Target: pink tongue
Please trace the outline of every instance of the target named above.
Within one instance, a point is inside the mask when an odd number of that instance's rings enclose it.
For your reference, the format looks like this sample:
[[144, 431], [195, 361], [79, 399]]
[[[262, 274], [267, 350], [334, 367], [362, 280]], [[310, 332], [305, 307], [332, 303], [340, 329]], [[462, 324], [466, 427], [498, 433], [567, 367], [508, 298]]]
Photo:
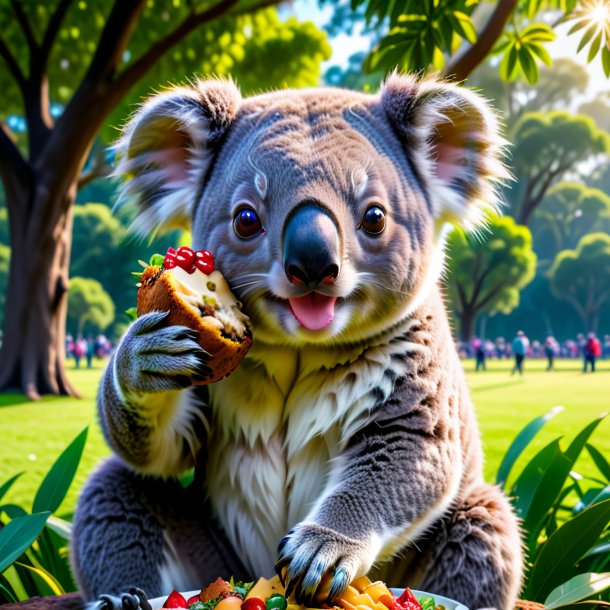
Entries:
[[316, 292], [313, 292], [304, 296], [289, 298], [289, 302], [292, 312], [297, 320], [305, 327], [310, 330], [321, 330], [330, 324], [333, 320], [336, 297], [327, 296]]

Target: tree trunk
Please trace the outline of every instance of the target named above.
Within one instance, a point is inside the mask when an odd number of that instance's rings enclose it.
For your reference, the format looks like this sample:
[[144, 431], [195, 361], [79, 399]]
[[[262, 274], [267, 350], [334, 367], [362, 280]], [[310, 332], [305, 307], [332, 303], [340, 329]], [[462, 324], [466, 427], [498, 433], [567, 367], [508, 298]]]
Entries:
[[475, 327], [475, 321], [476, 317], [475, 312], [469, 308], [465, 308], [462, 312], [457, 315], [460, 321], [460, 340], [465, 342], [469, 342], [474, 335]]
[[[65, 324], [67, 305], [68, 274], [72, 236], [72, 207], [75, 191], [75, 185], [62, 195], [60, 201], [48, 202], [49, 190], [38, 184], [19, 196], [25, 200], [13, 202], [16, 212], [11, 219], [11, 256], [6, 299], [2, 350], [0, 354], [0, 390], [18, 389], [32, 399], [37, 399], [43, 394], [78, 395], [65, 375]], [[23, 212], [31, 209], [48, 210], [45, 216]]]

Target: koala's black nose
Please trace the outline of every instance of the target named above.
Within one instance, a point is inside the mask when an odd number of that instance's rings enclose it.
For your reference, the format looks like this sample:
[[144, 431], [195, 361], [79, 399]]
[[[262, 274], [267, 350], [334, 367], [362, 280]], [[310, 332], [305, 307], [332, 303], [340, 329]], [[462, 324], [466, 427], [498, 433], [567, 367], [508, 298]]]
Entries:
[[285, 273], [290, 282], [295, 284], [304, 285], [311, 289], [315, 289], [320, 283], [329, 284], [335, 281], [340, 271], [339, 262], [339, 234], [335, 222], [328, 213], [318, 206], [312, 203], [298, 208], [294, 214], [290, 216], [284, 230], [283, 249], [283, 260]]

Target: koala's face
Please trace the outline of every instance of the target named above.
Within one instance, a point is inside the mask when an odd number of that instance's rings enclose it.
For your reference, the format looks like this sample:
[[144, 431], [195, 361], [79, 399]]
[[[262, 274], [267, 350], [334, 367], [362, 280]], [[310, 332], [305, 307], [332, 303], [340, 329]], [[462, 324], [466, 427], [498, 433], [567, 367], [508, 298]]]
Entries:
[[[251, 317], [257, 339], [294, 344], [355, 342], [379, 333], [410, 313], [438, 279], [442, 261], [441, 228], [447, 220], [475, 220], [482, 206], [472, 204], [491, 194], [488, 179], [500, 176], [494, 125], [478, 98], [449, 87], [394, 77], [381, 95], [372, 96], [334, 89], [276, 92], [241, 101], [228, 83], [202, 83], [198, 89], [165, 94], [145, 107], [126, 134], [123, 172], [135, 175], [125, 190], [136, 197], [149, 224], [166, 223], [181, 212], [190, 214], [193, 246], [214, 251], [218, 266]], [[185, 210], [184, 198], [191, 199]]]
[[215, 251], [219, 267], [252, 318], [256, 334], [277, 341], [353, 341], [382, 330], [403, 314], [420, 290], [433, 253], [434, 224], [422, 188], [383, 110], [349, 93], [325, 90], [265, 95], [243, 103], [193, 213], [192, 233], [194, 245]]

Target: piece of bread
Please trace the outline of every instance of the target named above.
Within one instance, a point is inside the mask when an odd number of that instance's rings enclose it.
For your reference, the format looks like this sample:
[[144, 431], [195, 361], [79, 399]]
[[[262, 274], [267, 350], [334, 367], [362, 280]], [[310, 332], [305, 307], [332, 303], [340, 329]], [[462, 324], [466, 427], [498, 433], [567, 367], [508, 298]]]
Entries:
[[[168, 269], [158, 265], [151, 265], [144, 270], [141, 276], [137, 299], [137, 316], [154, 311], [170, 311], [166, 321], [168, 325], [180, 325], [185, 326], [197, 332], [200, 346], [209, 354], [209, 359], [205, 362], [203, 379], [198, 379], [195, 384], [204, 385], [220, 381], [232, 373], [239, 365], [245, 356], [252, 342], [249, 319], [241, 310], [241, 304], [231, 292], [227, 283], [219, 271], [214, 271], [208, 275], [198, 270], [190, 273], [179, 267]], [[210, 370], [208, 375], [206, 365]]]

